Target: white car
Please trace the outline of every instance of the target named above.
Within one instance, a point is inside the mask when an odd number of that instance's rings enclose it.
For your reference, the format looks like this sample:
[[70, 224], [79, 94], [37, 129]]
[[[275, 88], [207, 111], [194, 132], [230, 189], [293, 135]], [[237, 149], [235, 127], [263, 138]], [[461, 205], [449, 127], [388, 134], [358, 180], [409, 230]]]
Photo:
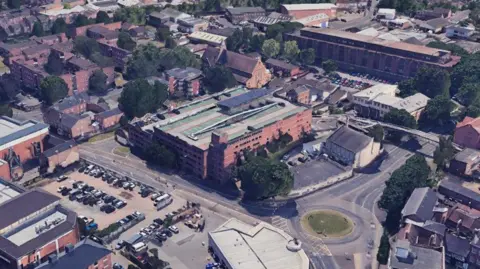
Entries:
[[161, 195], [159, 193], [155, 193], [153, 194], [152, 194], [150, 198], [151, 198], [152, 202], [153, 201]]
[[142, 231], [147, 234], [149, 235], [150, 234], [153, 232], [151, 229], [147, 228], [143, 228]]
[[57, 190], [58, 193], [60, 193], [67, 187], [63, 186], [60, 186]]
[[179, 233], [179, 229], [174, 225], [170, 226], [169, 225], [169, 230], [174, 233], [176, 234]]

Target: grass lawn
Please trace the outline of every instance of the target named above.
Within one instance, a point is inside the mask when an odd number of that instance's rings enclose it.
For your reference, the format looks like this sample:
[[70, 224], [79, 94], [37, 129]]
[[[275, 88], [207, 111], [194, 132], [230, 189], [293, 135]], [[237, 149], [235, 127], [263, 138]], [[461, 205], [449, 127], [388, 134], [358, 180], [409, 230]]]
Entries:
[[113, 130], [112, 132], [111, 132], [100, 134], [90, 138], [88, 141], [90, 143], [91, 143], [107, 139], [114, 137], [115, 133]]
[[312, 234], [321, 236], [326, 237], [341, 237], [349, 234], [352, 232], [354, 224], [348, 217], [338, 212], [329, 210], [324, 210], [320, 211], [313, 211], [303, 216], [301, 221], [304, 228], [305, 229]]
[[123, 157], [129, 156], [127, 155], [130, 154], [130, 148], [128, 147], [123, 146], [119, 146], [114, 149], [113, 153]]

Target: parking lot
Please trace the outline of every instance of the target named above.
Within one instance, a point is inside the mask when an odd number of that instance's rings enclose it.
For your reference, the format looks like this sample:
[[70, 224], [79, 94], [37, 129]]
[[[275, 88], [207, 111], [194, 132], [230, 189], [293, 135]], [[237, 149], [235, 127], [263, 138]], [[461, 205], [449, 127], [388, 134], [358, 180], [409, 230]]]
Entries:
[[[156, 228], [151, 226], [155, 219], [165, 220], [168, 214], [181, 212], [187, 208], [187, 200], [176, 195], [174, 189], [168, 191], [173, 199], [172, 203], [157, 211], [151, 196], [158, 191], [152, 189], [152, 194], [144, 198], [139, 193], [141, 186], [135, 186], [133, 190], [125, 189], [121, 186], [116, 186], [101, 178], [76, 171], [68, 175], [68, 179], [60, 182], [54, 181], [44, 186], [43, 189], [62, 198], [61, 203], [66, 207], [74, 211], [80, 216], [84, 216], [91, 219], [98, 224], [99, 231], [115, 222], [119, 222], [136, 211], [145, 214], [145, 219], [122, 233], [118, 239], [106, 246], [114, 251], [113, 262], [121, 265], [125, 268], [130, 264], [129, 260], [120, 254], [120, 250], [115, 248], [119, 241], [128, 239], [139, 232], [143, 234], [142, 240], [150, 249], [154, 248], [158, 250], [159, 258], [170, 263], [173, 268], [185, 269], [201, 267], [208, 263], [209, 257], [207, 250], [208, 246], [208, 232], [215, 229], [228, 219], [205, 208], [200, 207], [197, 213], [205, 220], [204, 229], [200, 230], [196, 228], [200, 221], [195, 222], [194, 228], [187, 227], [186, 223], [191, 224], [187, 219], [176, 220], [174, 224], [178, 229], [178, 233], [171, 232], [163, 242], [155, 236], [169, 229], [160, 225]], [[63, 196], [58, 190], [63, 186], [75, 190], [80, 188], [90, 192], [101, 191], [107, 196], [112, 196], [119, 200], [124, 201], [126, 205], [110, 213], [101, 212], [101, 205], [86, 205], [83, 201], [71, 200], [68, 194]], [[73, 188], [74, 183], [78, 188]]]

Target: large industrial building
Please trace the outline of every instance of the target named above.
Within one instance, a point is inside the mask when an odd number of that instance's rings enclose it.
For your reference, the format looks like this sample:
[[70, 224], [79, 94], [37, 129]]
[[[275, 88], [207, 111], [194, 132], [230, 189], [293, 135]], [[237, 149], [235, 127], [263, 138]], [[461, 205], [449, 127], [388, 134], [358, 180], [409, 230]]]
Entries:
[[296, 40], [300, 49], [315, 48], [318, 61], [330, 60], [334, 60], [341, 69], [352, 71], [362, 72], [389, 79], [404, 79], [415, 76], [416, 72], [423, 66], [440, 68], [449, 70], [460, 61], [460, 56], [453, 56], [449, 51], [397, 41], [387, 40], [365, 35], [330, 29], [304, 28], [298, 32], [285, 35], [286, 40]]
[[37, 265], [48, 260], [48, 257], [52, 254], [59, 254], [67, 245], [75, 245], [79, 239], [78, 227], [76, 223], [77, 214], [65, 208], [59, 204], [60, 200], [58, 197], [40, 190], [34, 190], [26, 191], [21, 188], [6, 181], [0, 179], [0, 268], [5, 269], [19, 269], [28, 268], [27, 265]]
[[210, 178], [222, 181], [229, 180], [231, 170], [241, 152], [247, 149], [252, 150], [273, 141], [282, 133], [291, 135], [294, 141], [299, 139], [304, 132], [310, 132], [311, 128], [312, 112], [310, 107], [299, 104], [293, 104], [286, 100], [274, 96], [272, 90], [267, 89], [247, 90], [243, 88], [235, 88], [198, 100], [162, 114], [160, 118], [153, 116], [146, 120], [133, 122], [129, 129], [129, 139], [132, 144], [144, 149], [149, 146], [152, 141], [157, 141], [178, 152], [180, 165], [184, 171], [189, 171], [193, 175], [200, 178]]
[[43, 141], [49, 132], [49, 125], [32, 120], [21, 122], [5, 116], [0, 118], [0, 177], [10, 180], [15, 180], [20, 179], [23, 175], [24, 164], [25, 165], [32, 160], [38, 159], [43, 151]]
[[232, 218], [213, 231], [208, 233], [209, 241], [209, 247], [215, 256], [217, 256], [223, 266], [229, 269], [306, 269], [310, 268], [309, 266], [309, 259], [301, 247], [301, 243], [284, 232], [284, 231], [266, 223], [262, 222], [254, 226], [243, 222], [237, 219]]

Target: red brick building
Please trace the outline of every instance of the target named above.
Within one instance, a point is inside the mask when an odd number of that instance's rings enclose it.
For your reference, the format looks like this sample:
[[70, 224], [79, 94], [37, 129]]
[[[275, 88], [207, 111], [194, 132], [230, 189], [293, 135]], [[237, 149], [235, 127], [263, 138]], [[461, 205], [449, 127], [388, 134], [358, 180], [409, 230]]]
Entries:
[[107, 129], [119, 124], [120, 120], [123, 115], [123, 113], [119, 108], [115, 108], [115, 109], [108, 110], [97, 114], [94, 116], [95, 122], [96, 120], [99, 124], [101, 129]]
[[31, 264], [35, 265], [47, 261], [49, 256], [53, 254], [58, 254], [64, 250], [67, 246], [76, 244], [79, 240], [79, 235], [76, 213], [60, 205], [60, 198], [54, 195], [35, 189], [18, 195], [0, 205], [0, 243], [0, 268], [11, 269], [19, 269]]
[[463, 121], [458, 123], [455, 130], [453, 142], [463, 147], [475, 149], [480, 149], [480, 118], [473, 118], [466, 116]]
[[150, 125], [132, 123], [129, 132], [129, 141], [136, 146], [149, 146], [149, 142], [144, 140], [149, 136], [179, 153], [179, 163], [183, 170], [199, 178], [210, 178], [221, 182], [225, 182], [230, 179], [231, 170], [244, 150], [252, 150], [271, 142], [278, 138], [280, 132], [290, 134], [294, 141], [300, 139], [303, 133], [311, 130], [312, 111], [309, 107], [293, 104], [285, 100], [273, 96], [270, 89], [261, 89], [248, 91], [244, 87], [225, 91], [214, 99], [210, 98], [204, 99], [193, 106], [186, 105], [176, 108], [180, 113], [164, 113], [165, 119]]
[[40, 174], [48, 174], [54, 172], [57, 167], [62, 167], [64, 168], [80, 160], [78, 149], [78, 146], [73, 139], [59, 144], [43, 152], [40, 158]]
[[43, 151], [43, 144], [44, 138], [49, 134], [49, 127], [48, 125], [31, 120], [22, 122], [3, 116], [5, 117], [0, 117], [0, 176], [8, 180], [19, 180], [23, 175], [23, 165], [32, 160], [38, 159]]
[[330, 19], [337, 18], [337, 8], [334, 4], [326, 3], [321, 3], [319, 4], [285, 4], [281, 5], [281, 13], [292, 17], [297, 20], [319, 14], [323, 14], [327, 15]]
[[176, 68], [169, 70], [165, 71], [165, 78], [168, 83], [168, 87], [171, 95], [178, 95], [182, 96], [191, 97], [198, 96], [202, 88], [201, 80], [203, 76], [201, 70], [194, 68], [188, 67], [183, 69], [181, 68]]
[[116, 44], [116, 40], [110, 40], [100, 39], [102, 40], [97, 40], [98, 44], [99, 44], [102, 55], [113, 58], [117, 67], [123, 68], [125, 65], [131, 53], [130, 51], [119, 48]]
[[289, 90], [286, 94], [287, 98], [292, 102], [302, 104], [309, 105], [311, 102], [310, 90], [305, 84], [294, 89]]
[[300, 72], [300, 67], [286, 62], [281, 60], [270, 58], [265, 63], [266, 67], [275, 73], [281, 76], [292, 77], [298, 75]]

